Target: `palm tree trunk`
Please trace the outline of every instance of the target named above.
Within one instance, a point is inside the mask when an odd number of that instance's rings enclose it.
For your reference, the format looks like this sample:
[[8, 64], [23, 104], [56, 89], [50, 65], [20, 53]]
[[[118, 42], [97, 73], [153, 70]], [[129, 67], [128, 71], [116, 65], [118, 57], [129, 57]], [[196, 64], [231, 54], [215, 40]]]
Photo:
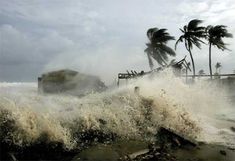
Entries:
[[191, 62], [192, 60], [193, 73], [193, 80], [195, 77], [195, 68], [194, 61], [190, 47], [188, 50], [190, 54]]
[[211, 60], [211, 43], [209, 43], [209, 65], [210, 75], [210, 79], [212, 79], [212, 73]]
[[[191, 60], [193, 69], [193, 77], [192, 77], [194, 81], [195, 75], [195, 68], [194, 61], [191, 50], [189, 45], [190, 44], [185, 41], [185, 46], [188, 51], [190, 55]], [[188, 42], [190, 41], [188, 40], [187, 40]]]
[[186, 67], [186, 85], [188, 82], [188, 69]]

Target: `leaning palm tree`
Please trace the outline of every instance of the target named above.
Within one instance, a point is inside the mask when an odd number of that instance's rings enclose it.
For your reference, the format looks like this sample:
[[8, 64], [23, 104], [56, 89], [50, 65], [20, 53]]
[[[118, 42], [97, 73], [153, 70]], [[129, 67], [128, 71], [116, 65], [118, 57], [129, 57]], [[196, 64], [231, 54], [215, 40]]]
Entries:
[[145, 45], [147, 45], [147, 49], [146, 47], [145, 51], [147, 53], [150, 69], [153, 70], [153, 59], [156, 60], [159, 65], [163, 67], [167, 65], [168, 57], [169, 56], [174, 56], [176, 55], [175, 51], [166, 45], [168, 41], [173, 40], [174, 40], [174, 36], [170, 36], [168, 32], [166, 32], [167, 29], [150, 28], [147, 32], [147, 36], [149, 40], [149, 42]]
[[191, 60], [193, 69], [193, 77], [195, 77], [195, 66], [193, 56], [191, 51], [194, 45], [200, 49], [201, 47], [201, 43], [205, 43], [201, 40], [201, 38], [205, 38], [206, 34], [205, 33], [205, 27], [199, 26], [203, 21], [202, 20], [194, 19], [189, 22], [187, 26], [186, 24], [183, 29], [179, 29], [182, 31], [183, 35], [182, 34], [176, 42], [175, 46], [175, 50], [179, 42], [184, 42], [186, 48], [190, 55]]
[[226, 47], [227, 44], [224, 43], [222, 39], [222, 38], [226, 37], [228, 38], [232, 38], [233, 36], [232, 34], [227, 32], [226, 26], [222, 25], [218, 25], [216, 26], [208, 26], [206, 29], [207, 36], [209, 44], [209, 63], [210, 77], [212, 80], [212, 75], [211, 58], [211, 46], [213, 45], [217, 47], [217, 48], [222, 50], [222, 51], [227, 49], [228, 50]]

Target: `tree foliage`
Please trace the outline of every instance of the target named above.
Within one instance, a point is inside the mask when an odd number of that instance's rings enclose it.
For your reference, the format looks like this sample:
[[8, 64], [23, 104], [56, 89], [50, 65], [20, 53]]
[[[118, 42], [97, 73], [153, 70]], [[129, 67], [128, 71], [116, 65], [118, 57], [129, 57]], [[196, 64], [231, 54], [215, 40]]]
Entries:
[[193, 48], [194, 45], [200, 49], [201, 49], [201, 43], [204, 43], [201, 39], [206, 37], [205, 29], [206, 28], [202, 26], [198, 26], [203, 22], [202, 20], [194, 19], [195, 20], [191, 20], [188, 24], [183, 27], [184, 28], [179, 30], [183, 33], [176, 42], [175, 45], [175, 49], [176, 49], [179, 42], [184, 42], [186, 48], [190, 55], [191, 60], [193, 68], [193, 74], [195, 77], [195, 66], [193, 56], [191, 51]]
[[175, 51], [171, 48], [167, 46], [167, 42], [171, 40], [172, 40], [176, 39], [168, 33], [167, 30], [167, 29], [150, 28], [147, 32], [147, 36], [149, 40], [150, 41], [146, 44], [147, 48], [146, 47], [145, 51], [147, 54], [149, 62], [149, 65], [152, 71], [153, 67], [153, 63], [152, 59], [154, 59], [159, 65], [163, 66], [167, 65], [168, 57], [169, 56], [174, 56], [176, 55]]

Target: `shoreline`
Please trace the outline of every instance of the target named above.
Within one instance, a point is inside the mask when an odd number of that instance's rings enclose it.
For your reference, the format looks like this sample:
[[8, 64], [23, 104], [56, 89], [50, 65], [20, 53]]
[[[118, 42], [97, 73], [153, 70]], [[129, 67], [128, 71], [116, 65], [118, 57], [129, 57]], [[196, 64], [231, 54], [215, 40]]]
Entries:
[[90, 161], [141, 161], [149, 161], [153, 159], [158, 159], [161, 161], [166, 161], [170, 158], [174, 161], [231, 161], [235, 159], [235, 149], [226, 146], [215, 144], [200, 143], [196, 146], [187, 145], [183, 145], [178, 147], [162, 148], [156, 144], [151, 144], [147, 142], [135, 140], [117, 140], [112, 142], [104, 143], [93, 143], [82, 149], [70, 150], [65, 150], [61, 145], [56, 143], [47, 145], [40, 144], [36, 144], [32, 146], [19, 148], [20, 147], [11, 149], [11, 146], [7, 145], [7, 146], [1, 143], [1, 156], [0, 160], [9, 161], [33, 160], [38, 161], [54, 160], [75, 161], [79, 161], [83, 160]]

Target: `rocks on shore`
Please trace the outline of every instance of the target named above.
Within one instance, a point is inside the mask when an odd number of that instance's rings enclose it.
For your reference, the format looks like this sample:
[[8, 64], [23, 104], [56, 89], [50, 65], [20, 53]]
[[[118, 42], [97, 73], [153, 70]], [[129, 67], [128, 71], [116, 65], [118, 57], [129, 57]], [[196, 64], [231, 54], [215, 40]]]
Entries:
[[157, 142], [150, 144], [148, 149], [145, 149], [126, 156], [122, 158], [119, 159], [122, 161], [150, 161], [154, 160], [163, 161], [177, 161], [176, 157], [173, 155], [172, 155], [171, 151], [172, 149], [188, 147], [196, 147], [197, 143], [194, 141], [187, 138], [185, 138], [175, 133], [169, 129], [162, 127], [161, 127], [156, 135]]

